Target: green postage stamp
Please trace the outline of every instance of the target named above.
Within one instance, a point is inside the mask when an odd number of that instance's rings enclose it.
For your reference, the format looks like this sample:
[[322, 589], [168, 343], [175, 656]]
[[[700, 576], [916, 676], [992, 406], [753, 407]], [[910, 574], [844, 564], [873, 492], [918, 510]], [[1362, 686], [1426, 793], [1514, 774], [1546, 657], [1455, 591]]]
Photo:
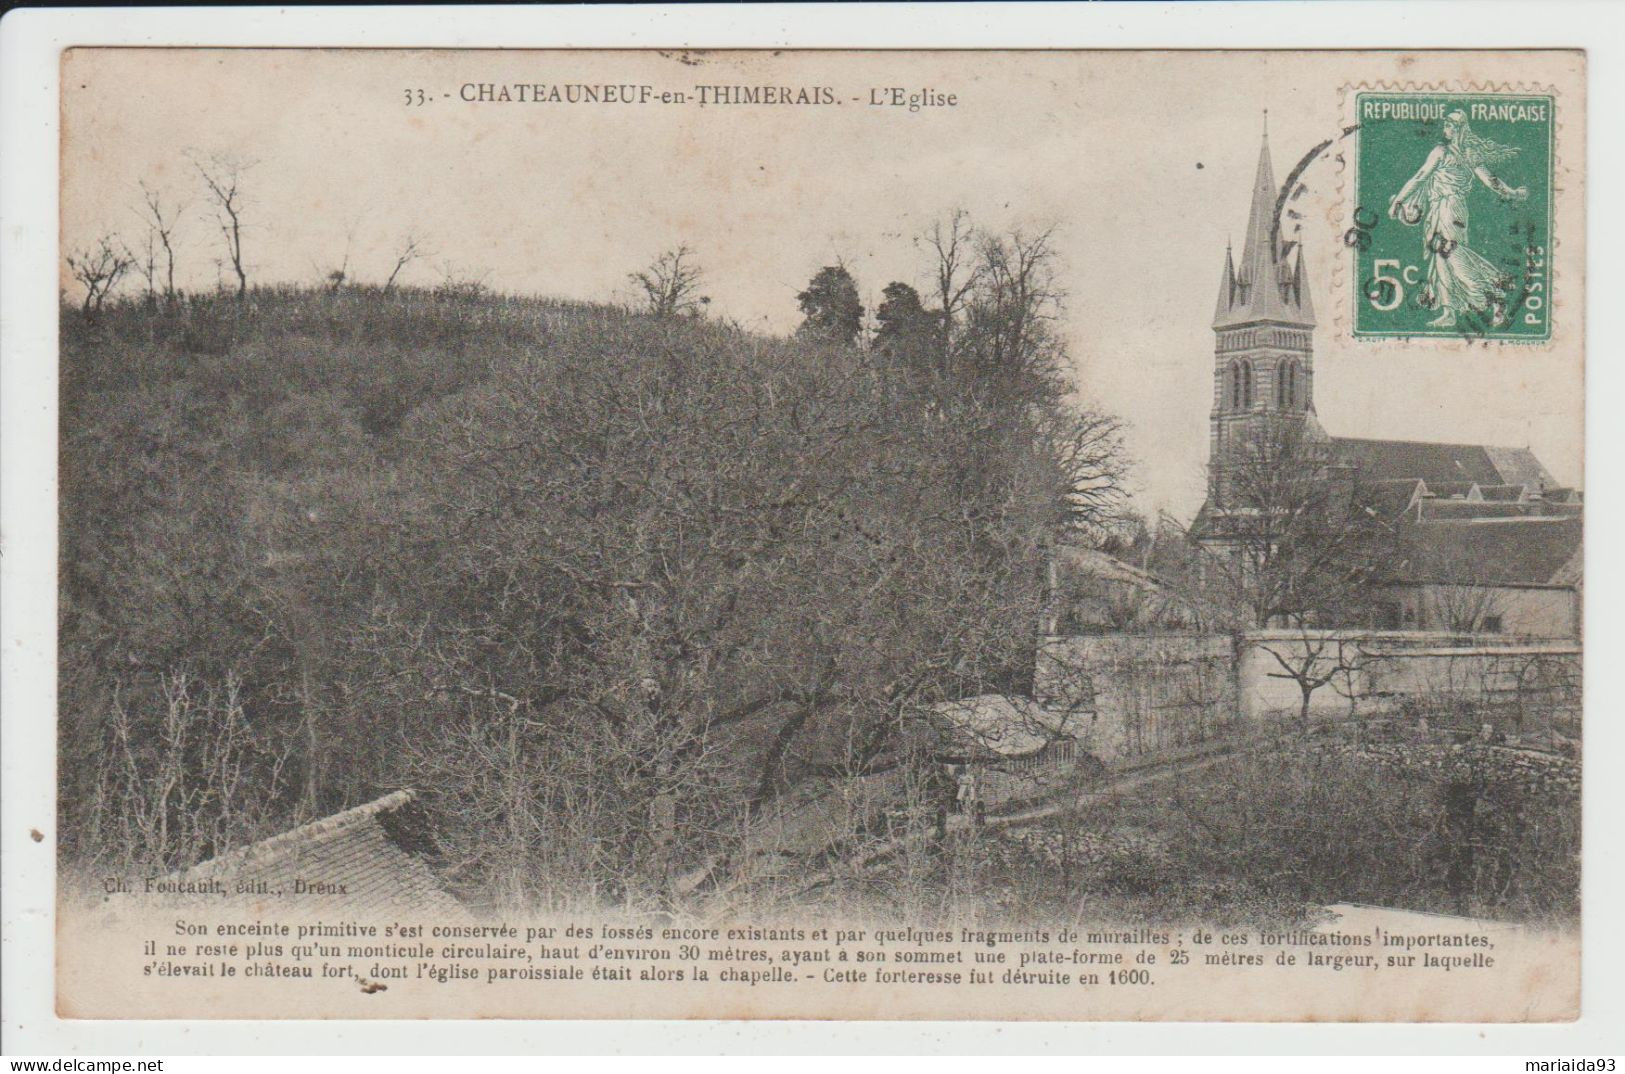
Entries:
[[1550, 339], [1554, 295], [1550, 273], [1555, 99], [1552, 95], [1503, 93], [1361, 92], [1356, 95], [1358, 158], [1353, 215], [1344, 237], [1354, 260], [1353, 331], [1356, 338], [1452, 337], [1457, 339], [1538, 342]]

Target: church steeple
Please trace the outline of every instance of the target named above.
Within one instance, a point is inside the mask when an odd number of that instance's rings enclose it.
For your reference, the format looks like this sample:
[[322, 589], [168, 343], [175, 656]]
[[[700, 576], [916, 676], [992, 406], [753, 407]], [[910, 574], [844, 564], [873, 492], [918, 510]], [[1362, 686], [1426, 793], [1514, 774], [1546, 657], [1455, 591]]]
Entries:
[[1253, 184], [1250, 211], [1239, 266], [1234, 265], [1229, 250], [1214, 325], [1215, 329], [1259, 321], [1274, 321], [1311, 328], [1314, 324], [1312, 311], [1306, 303], [1307, 285], [1301, 274], [1301, 255], [1297, 270], [1288, 261], [1289, 245], [1283, 241], [1278, 222], [1278, 206], [1284, 215], [1283, 192], [1276, 187], [1268, 142], [1267, 119]]
[[1223, 511], [1230, 496], [1227, 475], [1240, 452], [1280, 421], [1303, 422], [1311, 436], [1324, 437], [1314, 417], [1312, 336], [1315, 320], [1301, 243], [1284, 241], [1278, 221], [1285, 215], [1282, 194], [1275, 185], [1266, 125], [1253, 182], [1248, 220], [1239, 254], [1228, 242], [1214, 319], [1213, 407], [1210, 416], [1209, 506]]

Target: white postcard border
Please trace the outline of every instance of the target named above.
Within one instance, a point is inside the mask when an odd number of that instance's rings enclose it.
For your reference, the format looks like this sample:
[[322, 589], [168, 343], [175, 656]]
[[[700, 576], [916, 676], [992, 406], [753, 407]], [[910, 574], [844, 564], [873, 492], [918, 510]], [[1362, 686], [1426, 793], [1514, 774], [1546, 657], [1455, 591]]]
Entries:
[[[360, 1053], [619, 1051], [826, 1051], [1351, 1052], [1597, 1054], [1617, 1050], [1625, 971], [1624, 930], [1603, 915], [1625, 894], [1625, 862], [1607, 846], [1621, 795], [1625, 734], [1593, 674], [1587, 684], [1589, 777], [1584, 792], [1586, 842], [1584, 1015], [1577, 1024], [1553, 1026], [1314, 1026], [932, 1023], [899, 1024], [735, 1023], [287, 1023], [90, 1022], [57, 1020], [52, 1009], [54, 888], [55, 326], [58, 52], [70, 45], [434, 46], [1032, 48], [1587, 47], [1590, 99], [1599, 103], [1588, 153], [1588, 228], [1596, 237], [1625, 235], [1625, 210], [1607, 195], [1625, 181], [1625, 161], [1610, 103], [1625, 99], [1625, 35], [1618, 9], [1592, 4], [1485, 5], [1378, 3], [1055, 6], [1047, 4], [734, 6], [557, 8], [398, 8], [21, 10], [0, 22], [0, 69], [5, 169], [1, 188], [3, 368], [0, 374], [0, 593], [0, 680], [4, 961], [6, 1051], [11, 1054]], [[1617, 652], [1625, 639], [1615, 601], [1625, 602], [1620, 569], [1606, 554], [1623, 519], [1621, 481], [1607, 464], [1625, 444], [1612, 408], [1625, 400], [1616, 353], [1625, 337], [1625, 306], [1599, 297], [1619, 293], [1625, 271], [1600, 240], [1588, 245], [1587, 338], [1599, 361], [1587, 362], [1588, 457], [1603, 461], [1586, 483], [1595, 554], [1588, 563], [1587, 641], [1602, 653]]]

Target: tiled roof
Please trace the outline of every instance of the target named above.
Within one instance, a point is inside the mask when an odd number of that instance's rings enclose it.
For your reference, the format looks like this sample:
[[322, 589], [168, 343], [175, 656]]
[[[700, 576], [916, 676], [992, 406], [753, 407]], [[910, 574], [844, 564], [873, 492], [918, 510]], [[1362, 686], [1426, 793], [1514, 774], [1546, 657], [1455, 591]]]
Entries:
[[1578, 586], [1583, 583], [1583, 544], [1577, 544], [1571, 556], [1553, 576], [1552, 580], [1554, 584]]
[[1438, 500], [1424, 500], [1419, 514], [1422, 520], [1520, 517], [1532, 514], [1530, 505], [1514, 502], [1442, 499]]
[[1356, 499], [1361, 506], [1368, 507], [1384, 518], [1396, 518], [1410, 508], [1422, 490], [1423, 483], [1416, 479], [1361, 482], [1356, 486]]
[[1487, 444], [1484, 449], [1500, 474], [1502, 483], [1524, 485], [1536, 490], [1543, 490], [1558, 484], [1555, 479], [1528, 448], [1500, 447]]
[[[412, 791], [402, 790], [361, 806], [324, 818], [202, 863], [175, 875], [174, 879], [189, 882], [219, 878], [233, 891], [238, 884], [250, 885], [247, 890], [296, 901], [301, 909], [326, 910], [354, 915], [393, 911], [457, 915], [461, 909], [430, 871], [424, 859], [430, 852], [423, 815]], [[298, 883], [321, 886], [298, 893]]]
[[1361, 479], [1370, 481], [1421, 478], [1431, 490], [1454, 485], [1527, 485], [1537, 488], [1555, 485], [1555, 481], [1529, 449], [1474, 445], [1338, 437], [1332, 440], [1336, 452], [1359, 469]]
[[1480, 486], [1470, 481], [1426, 483], [1426, 495], [1436, 498], [1445, 499], [1467, 499], [1472, 497], [1475, 491]]
[[1062, 545], [1056, 551], [1056, 557], [1059, 562], [1084, 574], [1131, 585], [1138, 588], [1162, 589], [1167, 586], [1164, 581], [1148, 571], [1128, 563], [1100, 550], [1074, 545]]
[[1073, 737], [1068, 716], [1051, 711], [1026, 698], [988, 694], [934, 705], [931, 710], [942, 719], [977, 752], [986, 751], [1005, 757], [1020, 757], [1034, 754], [1053, 742]]
[[1462, 521], [1425, 521], [1405, 527], [1401, 533], [1407, 549], [1396, 565], [1396, 577], [1400, 581], [1490, 585], [1573, 585], [1579, 582], [1579, 557], [1583, 535], [1582, 519], [1571, 516], [1537, 516], [1509, 518], [1484, 518]]

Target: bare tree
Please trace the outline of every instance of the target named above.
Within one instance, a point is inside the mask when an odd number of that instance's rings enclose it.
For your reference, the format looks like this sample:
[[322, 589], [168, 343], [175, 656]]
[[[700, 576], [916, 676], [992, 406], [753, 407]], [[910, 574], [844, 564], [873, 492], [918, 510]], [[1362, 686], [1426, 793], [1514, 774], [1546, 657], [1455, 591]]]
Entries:
[[383, 286], [383, 290], [387, 293], [391, 290], [400, 272], [413, 262], [431, 256], [432, 252], [426, 249], [422, 239], [415, 232], [408, 232], [404, 237], [401, 244], [395, 253], [395, 262]]
[[244, 711], [240, 679], [229, 673], [221, 683], [207, 683], [184, 669], [161, 675], [157, 684], [113, 690], [105, 721], [106, 739], [92, 786], [90, 809], [91, 847], [109, 863], [165, 869], [190, 866], [262, 834], [282, 788], [286, 752], [278, 743], [259, 739]]
[[[173, 304], [177, 297], [175, 284], [176, 242], [176, 230], [187, 206], [184, 202], [165, 205], [161, 191], [143, 181], [139, 184], [143, 195], [143, 205], [139, 212], [149, 229], [149, 246], [154, 237], [165, 255], [164, 276], [164, 294], [166, 302]], [[156, 273], [149, 273], [149, 289], [152, 284], [152, 276]]]
[[1483, 564], [1460, 551], [1427, 557], [1433, 561], [1428, 566], [1429, 584], [1424, 588], [1425, 612], [1438, 628], [1455, 633], [1468, 634], [1484, 631], [1489, 620], [1500, 616], [1503, 610], [1500, 591], [1491, 585]]
[[67, 256], [66, 260], [72, 274], [86, 289], [81, 309], [87, 320], [93, 320], [99, 313], [106, 298], [116, 287], [124, 275], [136, 262], [135, 257], [112, 234], [101, 236], [94, 246]]
[[441, 297], [465, 301], [479, 298], [487, 293], [490, 269], [474, 269], [461, 265], [450, 259], [442, 259], [436, 267], [442, 277], [442, 282], [435, 288], [435, 293]]
[[983, 266], [976, 255], [976, 233], [965, 210], [955, 209], [933, 222], [929, 231], [916, 240], [916, 245], [925, 249], [931, 259], [932, 288], [938, 320], [938, 348], [945, 366], [955, 354], [959, 336], [958, 330], [970, 297], [980, 282]]
[[1352, 488], [1331, 470], [1325, 445], [1308, 436], [1301, 421], [1284, 419], [1262, 423], [1235, 451], [1216, 459], [1210, 487], [1217, 490], [1221, 506], [1209, 520], [1204, 538], [1224, 551], [1205, 558], [1209, 565], [1223, 574], [1250, 611], [1252, 625], [1262, 627], [1275, 623], [1342, 627], [1367, 621], [1374, 606], [1375, 584], [1396, 546], [1391, 527], [1353, 498]]
[[1329, 684], [1353, 706], [1358, 698], [1357, 676], [1373, 662], [1364, 647], [1367, 639], [1360, 633], [1322, 631], [1300, 628], [1290, 639], [1262, 644], [1260, 649], [1271, 658], [1279, 670], [1267, 672], [1267, 677], [1292, 681], [1299, 687], [1301, 699], [1297, 721], [1301, 730], [1308, 731], [1312, 695]]
[[1125, 506], [1129, 460], [1122, 443], [1123, 423], [1114, 415], [1089, 407], [1057, 408], [1041, 413], [1035, 424], [1040, 446], [1046, 452], [1058, 485], [1051, 495], [1059, 513], [1058, 526], [1097, 539], [1119, 523]]
[[[348, 283], [353, 281], [349, 267], [356, 236], [360, 226], [360, 216], [352, 216], [345, 228], [345, 243], [339, 263], [336, 267], [325, 272], [324, 276], [329, 293], [336, 294]], [[320, 274], [321, 269], [312, 262]]]
[[216, 154], [206, 157], [194, 154], [191, 159], [203, 182], [216, 213], [216, 220], [221, 232], [228, 261], [237, 279], [239, 299], [247, 296], [247, 278], [243, 247], [244, 176], [257, 162], [223, 154]]
[[967, 306], [966, 351], [977, 385], [988, 391], [1001, 406], [1018, 406], [1026, 402], [1044, 402], [1060, 393], [1063, 350], [1052, 326], [1060, 311], [1062, 295], [1056, 283], [1056, 260], [1053, 227], [1032, 234], [1018, 230], [1002, 235], [985, 232], [978, 234], [976, 247], [979, 269]]
[[140, 250], [127, 251], [131, 257], [133, 268], [139, 273], [146, 285], [145, 301], [148, 308], [155, 308], [157, 303], [157, 240], [153, 229], [149, 228], [146, 234], [144, 244]]
[[1497, 590], [1469, 582], [1454, 582], [1429, 588], [1428, 601], [1431, 616], [1442, 629], [1453, 633], [1470, 634], [1485, 630], [1487, 622], [1501, 614], [1501, 603]]
[[658, 317], [668, 317], [697, 314], [711, 300], [698, 294], [704, 271], [695, 263], [693, 250], [684, 243], [673, 249], [664, 252], [645, 270], [629, 274], [629, 279], [642, 291], [648, 312]]

